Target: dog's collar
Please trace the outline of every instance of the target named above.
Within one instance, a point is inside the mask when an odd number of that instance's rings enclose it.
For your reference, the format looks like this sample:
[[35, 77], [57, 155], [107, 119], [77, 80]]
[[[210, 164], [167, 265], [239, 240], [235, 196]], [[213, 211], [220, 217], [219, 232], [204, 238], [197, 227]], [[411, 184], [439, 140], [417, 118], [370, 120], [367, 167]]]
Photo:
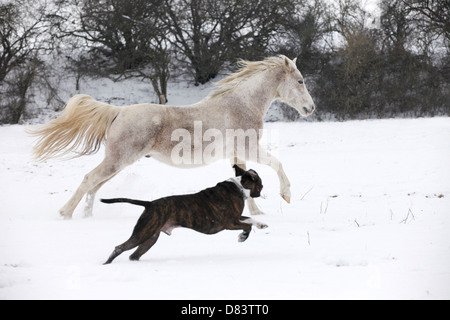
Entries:
[[231, 182], [235, 184], [238, 187], [242, 194], [244, 200], [251, 198], [250, 194], [250, 190], [243, 187], [241, 183], [241, 177], [233, 177], [229, 179], [228, 178], [227, 182]]

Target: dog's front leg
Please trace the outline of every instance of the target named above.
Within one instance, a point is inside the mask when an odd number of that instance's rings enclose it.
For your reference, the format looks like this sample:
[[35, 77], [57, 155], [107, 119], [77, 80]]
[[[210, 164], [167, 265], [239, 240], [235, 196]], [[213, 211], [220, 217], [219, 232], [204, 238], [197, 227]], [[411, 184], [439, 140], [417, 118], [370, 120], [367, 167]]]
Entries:
[[269, 226], [264, 223], [259, 222], [251, 218], [245, 216], [241, 216], [240, 219], [241, 222], [249, 224], [253, 226], [254, 226], [259, 229], [263, 229], [268, 228], [268, 227]]
[[242, 242], [246, 241], [249, 236], [250, 232], [251, 231], [245, 231], [241, 233], [238, 238], [238, 242]]
[[242, 221], [236, 221], [227, 227], [226, 228], [226, 229], [231, 230], [245, 230], [239, 235], [238, 239], [238, 242], [244, 242], [249, 236], [252, 226], [251, 224], [240, 222]]

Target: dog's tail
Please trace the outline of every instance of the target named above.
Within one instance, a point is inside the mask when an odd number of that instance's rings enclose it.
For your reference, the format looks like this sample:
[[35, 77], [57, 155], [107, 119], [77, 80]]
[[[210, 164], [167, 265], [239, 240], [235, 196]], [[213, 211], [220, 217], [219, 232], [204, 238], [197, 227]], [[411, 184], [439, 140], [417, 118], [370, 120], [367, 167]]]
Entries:
[[113, 199], [101, 199], [101, 202], [110, 204], [113, 203], [118, 203], [123, 202], [146, 207], [152, 202], [138, 200], [123, 198], [115, 198]]

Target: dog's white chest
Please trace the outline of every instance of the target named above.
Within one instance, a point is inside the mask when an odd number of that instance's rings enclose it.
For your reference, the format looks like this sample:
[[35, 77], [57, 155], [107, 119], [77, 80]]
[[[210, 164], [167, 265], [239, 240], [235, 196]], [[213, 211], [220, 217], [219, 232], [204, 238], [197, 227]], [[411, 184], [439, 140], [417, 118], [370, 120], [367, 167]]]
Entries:
[[236, 186], [240, 189], [243, 194], [244, 200], [251, 198], [250, 194], [251, 190], [250, 189], [246, 189], [242, 186], [241, 182], [241, 178], [240, 176], [238, 177], [233, 177], [228, 180], [229, 181], [235, 183]]

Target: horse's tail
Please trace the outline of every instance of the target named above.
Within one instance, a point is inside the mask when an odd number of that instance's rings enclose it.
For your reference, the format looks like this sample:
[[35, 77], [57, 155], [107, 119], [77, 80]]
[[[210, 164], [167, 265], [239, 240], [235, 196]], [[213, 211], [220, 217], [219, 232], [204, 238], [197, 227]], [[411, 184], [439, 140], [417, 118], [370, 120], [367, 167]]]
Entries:
[[87, 95], [74, 95], [68, 102], [62, 115], [37, 129], [29, 131], [30, 135], [39, 137], [33, 149], [33, 155], [36, 160], [41, 161], [54, 157], [58, 157], [66, 155], [71, 152], [75, 153], [75, 157], [92, 154], [98, 151], [107, 134], [108, 130], [120, 111], [120, 108], [105, 103], [99, 102]]
[[118, 203], [123, 202], [146, 207], [152, 202], [138, 200], [123, 198], [115, 198], [113, 199], [101, 199], [100, 201], [104, 203], [110, 204], [113, 203]]

